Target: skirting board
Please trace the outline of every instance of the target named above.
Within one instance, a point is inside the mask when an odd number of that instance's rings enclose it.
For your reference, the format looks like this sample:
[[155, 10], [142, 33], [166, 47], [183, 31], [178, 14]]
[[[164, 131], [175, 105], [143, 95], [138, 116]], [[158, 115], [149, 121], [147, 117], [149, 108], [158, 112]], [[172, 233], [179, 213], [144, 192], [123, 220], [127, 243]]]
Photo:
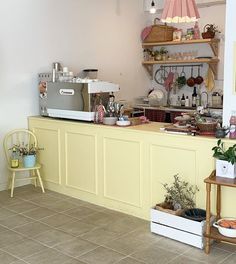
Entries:
[[[16, 181], [15, 183], [15, 187], [18, 187], [26, 185], [31, 184], [31, 181], [29, 180], [22, 180], [20, 181]], [[0, 186], [0, 191], [3, 191], [8, 189], [8, 183], [1, 183]]]

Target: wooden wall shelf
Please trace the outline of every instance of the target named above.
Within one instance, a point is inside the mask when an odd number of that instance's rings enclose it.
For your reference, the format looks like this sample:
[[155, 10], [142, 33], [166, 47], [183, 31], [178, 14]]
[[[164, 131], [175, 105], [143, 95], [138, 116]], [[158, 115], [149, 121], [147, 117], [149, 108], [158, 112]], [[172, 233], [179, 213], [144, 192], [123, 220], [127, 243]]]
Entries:
[[160, 42], [144, 43], [142, 45], [143, 48], [149, 48], [151, 49], [156, 46], [174, 46], [181, 45], [202, 44], [207, 44], [210, 46], [215, 58], [209, 59], [205, 58], [201, 59], [183, 60], [176, 60], [156, 61], [145, 61], [142, 63], [152, 78], [153, 72], [153, 66], [156, 65], [164, 65], [169, 64], [173, 65], [182, 64], [206, 63], [207, 63], [212, 70], [215, 76], [215, 79], [217, 79], [218, 71], [218, 63], [219, 61], [218, 56], [219, 52], [219, 48], [218, 48], [220, 40], [218, 39], [198, 39], [196, 40], [175, 41]]

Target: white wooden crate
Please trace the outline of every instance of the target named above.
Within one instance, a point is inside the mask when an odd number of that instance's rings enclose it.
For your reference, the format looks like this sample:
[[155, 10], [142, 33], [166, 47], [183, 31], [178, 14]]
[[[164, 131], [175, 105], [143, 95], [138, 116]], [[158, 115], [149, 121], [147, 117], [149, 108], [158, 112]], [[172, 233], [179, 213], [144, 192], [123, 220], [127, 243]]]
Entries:
[[[173, 239], [193, 246], [202, 249], [204, 248], [205, 238], [204, 240], [203, 234], [205, 230], [205, 221], [200, 222], [194, 221], [178, 216], [163, 212], [155, 209], [151, 209], [151, 232]], [[215, 218], [213, 215], [211, 221], [212, 224]]]

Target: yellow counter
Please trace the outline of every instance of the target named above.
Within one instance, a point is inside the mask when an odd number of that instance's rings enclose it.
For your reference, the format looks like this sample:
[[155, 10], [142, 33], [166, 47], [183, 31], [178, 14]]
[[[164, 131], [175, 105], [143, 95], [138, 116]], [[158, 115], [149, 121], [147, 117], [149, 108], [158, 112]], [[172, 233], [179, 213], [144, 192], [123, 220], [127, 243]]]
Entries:
[[[149, 220], [149, 208], [156, 204], [163, 201], [165, 193], [162, 184], [173, 182], [173, 175], [178, 173], [182, 178], [198, 186], [200, 190], [197, 194], [196, 201], [198, 207], [205, 208], [205, 186], [203, 181], [215, 167], [215, 161], [212, 157], [212, 147], [216, 145], [217, 139], [208, 137], [196, 137], [185, 135], [167, 134], [159, 129], [165, 125], [161, 123], [151, 123], [137, 126], [123, 127], [99, 125], [83, 122], [63, 120], [41, 117], [29, 117], [29, 128], [37, 134], [39, 146], [45, 149], [39, 153], [39, 161], [43, 164], [42, 173], [46, 188], [56, 191], [90, 202]], [[228, 188], [222, 190], [222, 216], [236, 216], [236, 212], [233, 208], [232, 203], [236, 198], [236, 192]], [[232, 145], [235, 141], [225, 139], [226, 146]]]

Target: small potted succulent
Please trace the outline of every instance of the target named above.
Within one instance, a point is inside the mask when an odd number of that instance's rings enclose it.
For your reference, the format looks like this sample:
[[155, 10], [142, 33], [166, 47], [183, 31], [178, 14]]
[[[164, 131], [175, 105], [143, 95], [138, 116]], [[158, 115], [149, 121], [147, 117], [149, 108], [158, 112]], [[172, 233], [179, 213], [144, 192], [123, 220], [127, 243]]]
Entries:
[[225, 149], [224, 143], [219, 139], [216, 146], [212, 148], [213, 152], [213, 157], [216, 158], [216, 176], [220, 177], [233, 178], [233, 179], [236, 178], [236, 165], [235, 167], [236, 159], [236, 144], [235, 144], [227, 149]]
[[161, 47], [160, 51], [159, 52], [161, 56], [161, 60], [167, 60], [168, 58], [168, 51], [165, 47]]
[[204, 30], [203, 30], [204, 32], [202, 34], [202, 38], [205, 39], [209, 38], [213, 38], [215, 37], [215, 33], [221, 33], [216, 25], [212, 24], [207, 24], [204, 26]]

